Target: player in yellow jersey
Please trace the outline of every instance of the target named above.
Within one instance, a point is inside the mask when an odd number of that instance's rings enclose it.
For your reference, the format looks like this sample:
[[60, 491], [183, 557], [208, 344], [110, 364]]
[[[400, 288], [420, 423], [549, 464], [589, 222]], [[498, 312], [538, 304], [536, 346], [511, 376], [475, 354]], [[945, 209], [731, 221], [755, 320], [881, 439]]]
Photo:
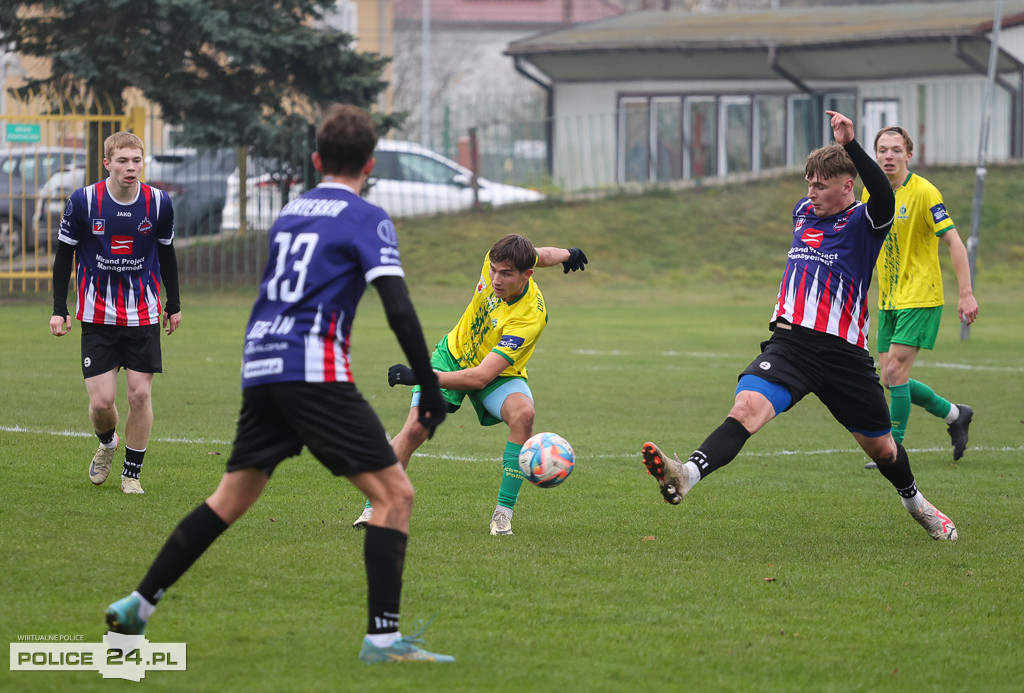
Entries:
[[[524, 477], [517, 464], [522, 445], [533, 433], [535, 409], [526, 366], [547, 323], [548, 316], [543, 296], [533, 277], [534, 269], [562, 264], [564, 273], [584, 269], [588, 259], [580, 248], [534, 247], [530, 240], [520, 235], [510, 234], [497, 241], [485, 257], [473, 298], [455, 327], [437, 344], [431, 359], [450, 412], [455, 412], [468, 396], [482, 426], [506, 422], [509, 433], [503, 456], [503, 470], [497, 505], [490, 521], [490, 534], [511, 535], [511, 518]], [[413, 452], [428, 439], [430, 432], [419, 423], [419, 388], [411, 368], [398, 363], [389, 369], [388, 384], [414, 386], [410, 412], [402, 430], [392, 439], [392, 446], [403, 467], [407, 467]], [[363, 528], [372, 516], [372, 509], [368, 503], [361, 516], [352, 524]]]
[[[941, 193], [926, 179], [908, 170], [914, 147], [912, 139], [901, 126], [881, 128], [874, 140], [875, 159], [887, 176], [896, 196], [896, 218], [876, 263], [879, 292], [879, 323], [877, 340], [882, 382], [889, 390], [893, 437], [899, 442], [903, 440], [912, 404], [918, 405], [946, 421], [953, 446], [953, 460], [960, 460], [966, 447], [973, 410], [965, 404], [952, 404], [923, 383], [909, 377], [920, 348], [933, 349], [937, 337], [944, 298], [938, 253], [940, 242], [948, 247], [959, 289], [958, 314], [961, 323], [971, 324], [978, 315], [978, 304], [973, 294], [967, 251], [944, 205]], [[866, 189], [861, 198], [866, 201], [869, 196]]]

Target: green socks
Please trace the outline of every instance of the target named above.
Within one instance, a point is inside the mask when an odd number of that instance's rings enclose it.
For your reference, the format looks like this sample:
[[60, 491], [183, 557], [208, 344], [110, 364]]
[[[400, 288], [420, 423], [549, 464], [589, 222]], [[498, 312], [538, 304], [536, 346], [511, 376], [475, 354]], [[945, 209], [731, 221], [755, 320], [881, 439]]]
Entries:
[[951, 407], [951, 403], [938, 395], [926, 384], [910, 379], [908, 383], [910, 390], [910, 396], [911, 402], [915, 405], [921, 406], [934, 416], [945, 419], [949, 414]]
[[511, 509], [515, 506], [520, 488], [525, 477], [519, 468], [518, 459], [522, 446], [507, 441], [503, 457], [503, 473], [498, 495], [498, 505]]
[[912, 404], [911, 397], [911, 388], [908, 382], [900, 385], [890, 386], [890, 413], [892, 428], [892, 434], [897, 443], [902, 443], [904, 438]]

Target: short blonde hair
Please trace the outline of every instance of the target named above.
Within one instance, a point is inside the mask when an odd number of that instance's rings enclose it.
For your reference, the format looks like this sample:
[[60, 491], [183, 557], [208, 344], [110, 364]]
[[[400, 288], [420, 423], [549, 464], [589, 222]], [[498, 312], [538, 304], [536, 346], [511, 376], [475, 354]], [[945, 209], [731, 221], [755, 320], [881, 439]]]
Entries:
[[104, 157], [108, 160], [112, 158], [113, 151], [116, 149], [139, 149], [143, 154], [145, 153], [144, 144], [141, 138], [130, 132], [125, 131], [121, 131], [113, 134], [106, 138], [104, 142]]

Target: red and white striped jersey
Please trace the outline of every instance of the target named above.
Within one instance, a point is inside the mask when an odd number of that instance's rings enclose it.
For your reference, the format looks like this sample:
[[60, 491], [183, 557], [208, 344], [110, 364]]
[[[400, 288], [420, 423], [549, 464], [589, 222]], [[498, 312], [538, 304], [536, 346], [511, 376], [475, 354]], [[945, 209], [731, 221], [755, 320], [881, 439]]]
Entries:
[[837, 336], [856, 346], [867, 349], [869, 329], [869, 318], [867, 298], [875, 262], [884, 240], [872, 232], [873, 226], [865, 204], [859, 202], [832, 217], [817, 217], [808, 198], [803, 198], [795, 207], [793, 213], [794, 228], [792, 245], [771, 321], [772, 325], [780, 318], [796, 325]]
[[156, 243], [169, 244], [173, 241], [173, 208], [166, 192], [140, 182], [136, 198], [128, 203], [119, 202], [108, 193], [106, 180], [75, 190], [68, 200], [61, 222], [58, 239], [76, 248], [77, 319], [83, 322], [109, 325], [134, 326], [159, 324], [161, 310], [160, 297], [161, 278]]

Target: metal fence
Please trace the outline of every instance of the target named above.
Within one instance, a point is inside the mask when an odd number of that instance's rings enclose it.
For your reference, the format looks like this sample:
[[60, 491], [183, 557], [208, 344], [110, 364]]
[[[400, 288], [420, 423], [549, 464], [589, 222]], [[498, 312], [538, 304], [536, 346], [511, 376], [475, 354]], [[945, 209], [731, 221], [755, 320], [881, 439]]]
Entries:
[[[526, 204], [546, 198], [594, 197], [612, 193], [717, 184], [802, 169], [802, 157], [814, 143], [791, 137], [790, 115], [770, 119], [769, 105], [751, 100], [751, 127], [731, 101], [717, 110], [651, 101], [646, 104], [624, 103], [620, 111], [548, 121], [541, 117], [503, 118], [494, 113], [450, 111], [441, 131], [433, 133], [440, 151], [403, 138], [401, 130], [379, 142], [375, 172], [364, 195], [397, 219], [470, 210], [487, 205]], [[264, 149], [200, 150], [177, 146], [173, 136], [148, 138], [144, 180], [170, 192], [175, 208], [175, 241], [183, 285], [195, 287], [251, 286], [258, 283], [268, 252], [266, 234], [283, 205], [318, 182], [310, 163], [311, 143], [307, 127]], [[31, 164], [35, 197], [26, 192], [0, 194], [9, 207], [4, 214], [8, 240], [0, 257], [0, 291], [48, 291], [55, 232], [68, 194], [85, 180], [68, 155], [49, 156], [42, 144], [9, 144], [10, 148], [33, 155], [22, 160]], [[73, 120], [44, 115], [37, 120], [41, 140], [94, 147], [83, 130], [70, 130]], [[704, 123], [718, 138], [689, 137], [687, 124]], [[785, 130], [776, 137], [764, 137], [764, 122]], [[5, 124], [31, 120], [16, 113], [5, 117]], [[4, 169], [0, 182], [14, 183], [16, 173]], [[785, 112], [804, 117], [795, 100]], [[720, 153], [701, 160], [702, 152]], [[972, 164], [971, 160], [942, 162]]]

